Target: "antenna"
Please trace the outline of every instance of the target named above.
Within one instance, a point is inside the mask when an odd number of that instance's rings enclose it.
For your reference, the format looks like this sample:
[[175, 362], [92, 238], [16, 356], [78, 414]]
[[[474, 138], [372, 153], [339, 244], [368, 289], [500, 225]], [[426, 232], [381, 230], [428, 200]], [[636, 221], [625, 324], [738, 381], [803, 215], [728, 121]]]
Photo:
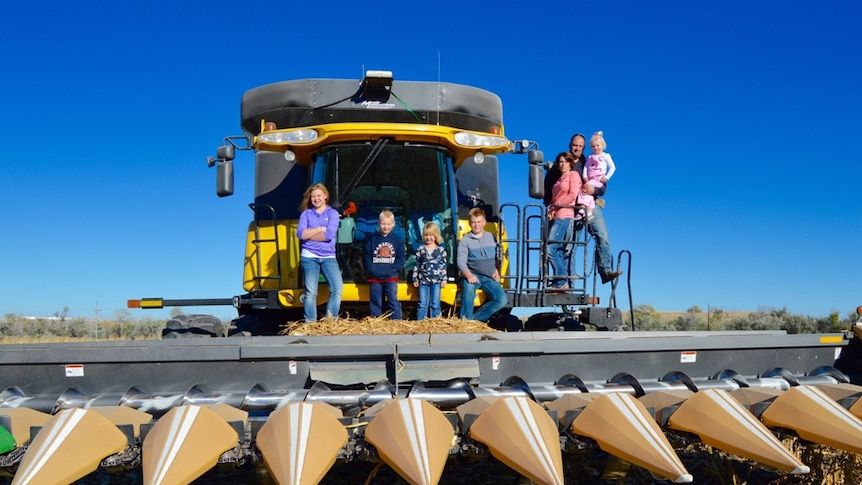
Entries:
[[437, 52], [438, 61], [437, 65], [438, 75], [438, 90], [437, 113], [437, 118], [436, 123], [439, 127], [440, 121], [441, 99], [442, 94], [441, 77], [441, 55], [439, 49]]

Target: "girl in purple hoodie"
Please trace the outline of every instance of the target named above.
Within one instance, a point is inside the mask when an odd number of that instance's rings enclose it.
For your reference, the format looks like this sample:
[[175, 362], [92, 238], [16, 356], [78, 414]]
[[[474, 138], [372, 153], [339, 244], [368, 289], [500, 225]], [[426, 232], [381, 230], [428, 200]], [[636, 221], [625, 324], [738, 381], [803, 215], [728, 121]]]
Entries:
[[339, 224], [339, 213], [328, 205], [329, 192], [323, 184], [318, 183], [309, 187], [304, 194], [297, 229], [297, 236], [301, 242], [300, 262], [304, 277], [304, 291], [301, 298], [304, 306], [304, 316], [306, 324], [317, 320], [317, 299], [319, 274], [322, 273], [329, 289], [329, 297], [326, 307], [326, 317], [338, 317], [343, 291], [343, 282], [335, 251], [336, 237]]

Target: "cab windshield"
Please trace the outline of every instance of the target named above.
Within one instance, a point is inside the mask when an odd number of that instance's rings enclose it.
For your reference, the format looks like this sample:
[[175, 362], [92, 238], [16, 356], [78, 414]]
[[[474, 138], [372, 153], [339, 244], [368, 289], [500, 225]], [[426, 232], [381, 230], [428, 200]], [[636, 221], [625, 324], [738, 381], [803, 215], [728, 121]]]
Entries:
[[342, 240], [338, 250], [345, 281], [365, 282], [365, 273], [362, 263], [365, 241], [376, 229], [380, 212], [387, 209], [394, 214], [396, 221], [395, 233], [404, 238], [407, 261], [401, 280], [409, 282], [415, 251], [423, 244], [422, 237], [425, 222], [436, 222], [440, 228], [451, 263], [454, 256], [454, 230], [452, 226], [451, 188], [452, 166], [451, 159], [446, 150], [437, 146], [397, 143], [384, 140], [376, 143], [343, 144], [326, 147], [317, 154], [312, 169], [313, 179], [324, 183], [331, 193], [330, 204], [353, 220], [348, 222], [353, 228], [351, 241]]

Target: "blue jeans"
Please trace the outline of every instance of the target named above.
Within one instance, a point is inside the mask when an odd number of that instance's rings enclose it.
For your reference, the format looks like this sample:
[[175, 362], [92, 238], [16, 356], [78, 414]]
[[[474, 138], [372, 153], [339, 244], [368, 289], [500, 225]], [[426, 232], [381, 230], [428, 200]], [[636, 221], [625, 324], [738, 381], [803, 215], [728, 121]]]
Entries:
[[557, 280], [555, 281], [554, 286], [559, 287], [569, 283], [568, 278], [570, 275], [570, 251], [567, 250], [570, 245], [563, 241], [569, 241], [572, 236], [572, 227], [574, 218], [565, 218], [563, 219], [555, 219], [552, 224], [548, 236], [548, 241], [557, 241], [548, 243], [548, 250], [550, 262]]
[[398, 283], [396, 280], [389, 282], [369, 282], [370, 299], [369, 304], [371, 315], [375, 317], [380, 317], [383, 313], [383, 301], [385, 296], [387, 304], [387, 308], [391, 313], [391, 318], [395, 320], [402, 320], [402, 314], [401, 305], [397, 297]]
[[[420, 284], [418, 288], [419, 292], [419, 296], [417, 312], [417, 320], [421, 320], [428, 316], [432, 318], [439, 317], [441, 313], [441, 307], [440, 303], [441, 293], [441, 282], [430, 284]], [[430, 308], [430, 316], [428, 314]]]
[[[470, 319], [482, 321], [487, 321], [492, 315], [506, 306], [508, 302], [508, 298], [501, 284], [490, 277], [476, 274], [477, 279], [479, 280], [477, 284], [469, 283], [466, 279], [462, 278], [462, 295], [460, 317], [466, 319]], [[474, 301], [477, 288], [481, 288], [488, 298], [474, 315]]]
[[338, 316], [342, 299], [343, 287], [343, 282], [340, 268], [335, 258], [313, 258], [301, 257], [300, 261], [304, 276], [304, 286], [305, 290], [301, 297], [304, 307], [304, 317], [307, 322], [317, 321], [317, 297], [319, 274], [322, 273], [329, 287], [330, 295], [326, 308], [327, 316]]
[[613, 271], [613, 260], [607, 227], [603, 215], [603, 208], [597, 204], [593, 210], [593, 218], [588, 223], [587, 227], [590, 232], [596, 241], [596, 250], [595, 254], [596, 258], [597, 269], [600, 275], [604, 275]]

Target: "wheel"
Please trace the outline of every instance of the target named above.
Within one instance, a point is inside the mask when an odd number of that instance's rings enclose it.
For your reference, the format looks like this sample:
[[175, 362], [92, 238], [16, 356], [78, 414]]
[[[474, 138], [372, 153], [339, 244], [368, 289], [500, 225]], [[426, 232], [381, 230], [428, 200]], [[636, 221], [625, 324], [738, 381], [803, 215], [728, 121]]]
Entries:
[[531, 315], [524, 324], [525, 331], [543, 331], [554, 330], [577, 331], [584, 331], [585, 327], [578, 322], [579, 321], [566, 313], [548, 312]]
[[504, 308], [491, 316], [487, 323], [488, 326], [497, 330], [508, 332], [519, 332], [524, 330], [523, 324], [520, 318], [511, 314], [511, 308]]
[[303, 319], [303, 310], [287, 310], [283, 312], [249, 313], [240, 316], [232, 320], [228, 332], [228, 336], [272, 336], [279, 335], [289, 322], [298, 321]]
[[220, 319], [212, 315], [200, 314], [181, 314], [168, 320], [162, 332], [162, 338], [193, 338], [200, 337], [204, 338], [225, 336], [224, 327]]

